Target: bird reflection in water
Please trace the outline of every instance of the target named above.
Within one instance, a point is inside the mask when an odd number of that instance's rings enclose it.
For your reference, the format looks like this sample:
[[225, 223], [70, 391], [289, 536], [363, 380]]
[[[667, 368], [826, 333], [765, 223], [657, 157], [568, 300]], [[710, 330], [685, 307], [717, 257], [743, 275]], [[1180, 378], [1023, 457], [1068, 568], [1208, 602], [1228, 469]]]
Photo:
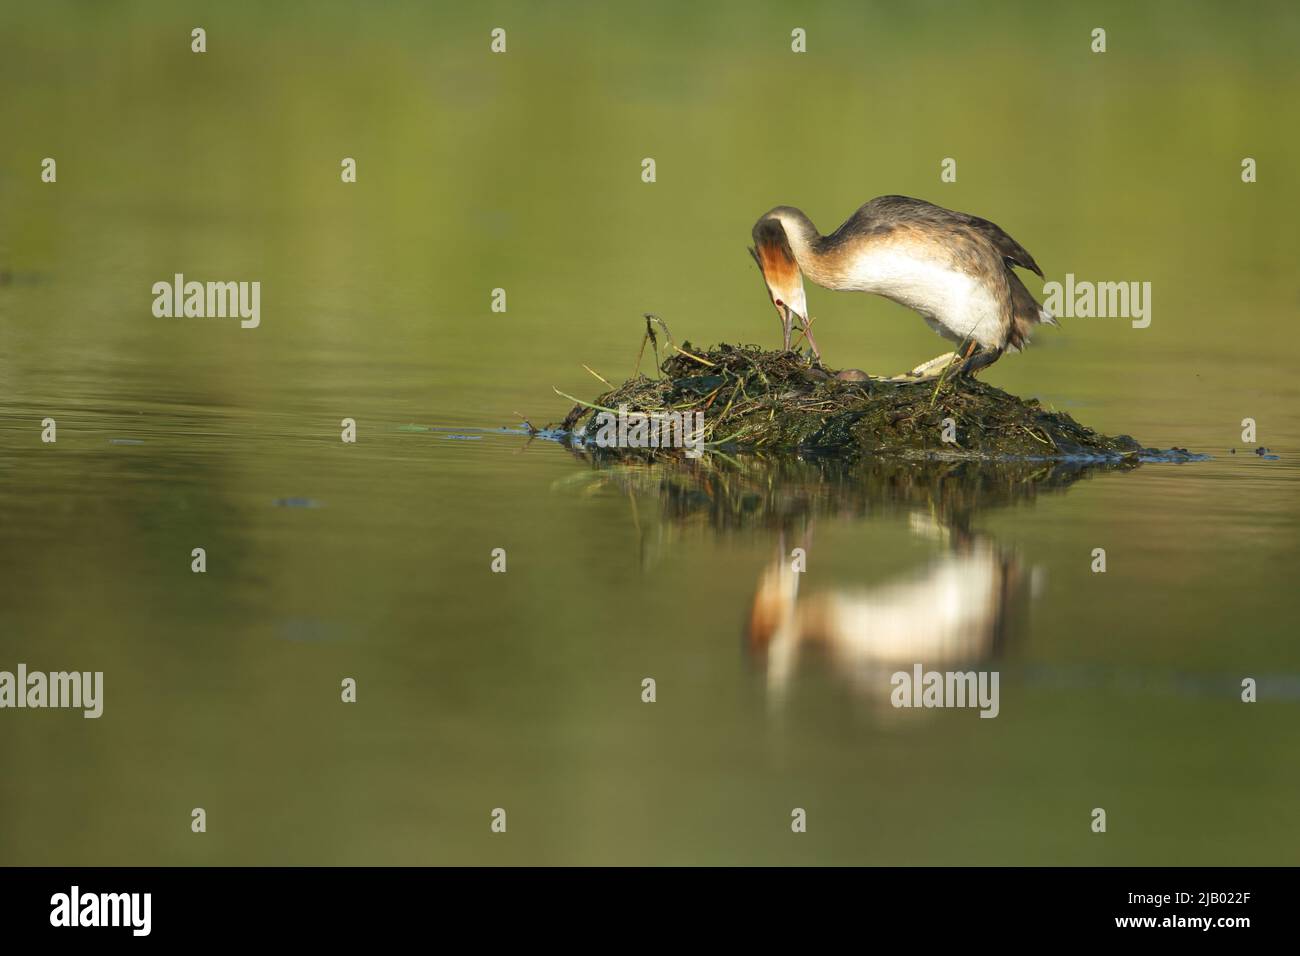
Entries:
[[783, 544], [778, 558], [761, 573], [750, 611], [746, 637], [749, 649], [766, 669], [768, 689], [778, 701], [785, 695], [802, 657], [816, 654], [866, 696], [888, 701], [891, 673], [920, 664], [927, 669], [949, 670], [996, 660], [1022, 615], [1032, 580], [1013, 551], [998, 547], [989, 536], [933, 525], [925, 516], [913, 515], [913, 529], [946, 539], [946, 551], [920, 571], [875, 584], [822, 588], [800, 595], [801, 577]]
[[[1041, 586], [1041, 576], [1014, 551], [972, 526], [977, 514], [1033, 501], [1039, 494], [1062, 491], [1094, 471], [1133, 468], [1132, 463], [1106, 463], [844, 460], [815, 458], [735, 459], [714, 456], [690, 463], [659, 458], [593, 458], [594, 469], [565, 484], [581, 484], [585, 491], [614, 489], [628, 496], [644, 563], [648, 549], [671, 547], [675, 536], [708, 527], [717, 536], [764, 536], [776, 546], [775, 559], [762, 570], [745, 616], [744, 641], [748, 655], [764, 669], [768, 693], [775, 704], [784, 699], [804, 663], [826, 665], [870, 702], [889, 707], [891, 673], [921, 664], [927, 669], [949, 670], [998, 660], [1015, 643], [1029, 603]], [[817, 522], [860, 523], [906, 514], [913, 533], [938, 542], [941, 553], [917, 572], [849, 586], [807, 585], [791, 554], [795, 546], [810, 554]], [[657, 498], [659, 522], [652, 527], [644, 499]]]

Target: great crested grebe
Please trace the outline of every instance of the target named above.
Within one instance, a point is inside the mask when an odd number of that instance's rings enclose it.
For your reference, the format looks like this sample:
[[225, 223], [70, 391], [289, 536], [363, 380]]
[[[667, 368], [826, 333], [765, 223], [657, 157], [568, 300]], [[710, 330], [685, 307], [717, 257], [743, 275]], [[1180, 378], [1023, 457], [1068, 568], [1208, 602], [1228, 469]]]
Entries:
[[793, 318], [798, 316], [815, 359], [821, 358], [812, 334], [802, 275], [827, 288], [875, 293], [917, 311], [938, 334], [959, 344], [964, 360], [957, 374], [970, 374], [996, 361], [1007, 348], [1018, 351], [1028, 343], [1031, 327], [1040, 323], [1059, 325], [1052, 314], [1040, 306], [1012, 269], [1015, 265], [1043, 275], [1030, 253], [991, 221], [904, 196], [882, 196], [867, 202], [830, 235], [822, 236], [801, 209], [779, 205], [760, 218], [753, 228], [754, 255], [782, 321], [785, 348], [789, 350]]

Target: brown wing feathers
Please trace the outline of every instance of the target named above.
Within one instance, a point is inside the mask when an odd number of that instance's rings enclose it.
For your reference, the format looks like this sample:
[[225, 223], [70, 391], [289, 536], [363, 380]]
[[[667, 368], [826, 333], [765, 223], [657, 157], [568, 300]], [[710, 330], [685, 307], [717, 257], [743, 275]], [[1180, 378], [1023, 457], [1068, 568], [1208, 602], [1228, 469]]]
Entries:
[[978, 217], [962, 215], [967, 224], [981, 233], [992, 243], [1004, 260], [1011, 264], [1029, 269], [1041, 278], [1043, 274], [1032, 255], [997, 225], [987, 220]]

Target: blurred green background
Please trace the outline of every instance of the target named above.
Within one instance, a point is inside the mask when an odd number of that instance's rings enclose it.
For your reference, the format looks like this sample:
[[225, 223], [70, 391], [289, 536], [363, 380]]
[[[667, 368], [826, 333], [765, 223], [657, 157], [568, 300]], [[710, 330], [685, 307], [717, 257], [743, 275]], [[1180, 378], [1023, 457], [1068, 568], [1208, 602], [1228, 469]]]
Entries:
[[[0, 711], [0, 863], [1296, 863], [1300, 788], [1296, 565], [1299, 549], [1296, 229], [1300, 10], [1288, 3], [892, 4], [587, 4], [81, 3], [0, 7], [0, 668], [104, 670], [106, 715]], [[970, 521], [1038, 572], [1034, 597], [1003, 657], [1002, 716], [882, 714], [832, 663], [809, 656], [779, 707], [740, 639], [759, 577], [781, 542], [777, 526], [725, 527], [668, 513], [658, 481], [613, 484], [557, 446], [472, 429], [560, 419], [568, 405], [550, 387], [587, 397], [631, 372], [646, 310], [661, 314], [679, 340], [779, 343], [779, 326], [746, 249], [753, 220], [779, 202], [801, 206], [827, 233], [869, 197], [908, 194], [995, 220], [1031, 251], [1051, 278], [1152, 282], [1153, 323], [1139, 331], [1122, 319], [1069, 319], [984, 376], [1105, 431], [1214, 455], [1214, 461], [1103, 474], [1020, 507], [975, 503]], [[909, 519], [935, 503], [872, 494], [862, 507], [820, 511], [804, 592], [877, 587], [926, 569], [945, 549]], [[808, 287], [828, 363], [896, 373], [946, 349], [916, 317], [888, 301]], [[226, 320], [153, 318], [151, 284], [179, 272], [193, 279], [261, 281], [261, 327]], [[1240, 439], [1245, 416], [1282, 460], [1260, 460]], [[799, 497], [825, 477], [782, 472], [776, 491]], [[1240, 676], [1261, 680], [1259, 704], [1236, 702]], [[359, 703], [338, 702], [343, 676], [359, 680]], [[492, 807], [508, 809], [509, 833], [488, 832]], [[398, 430], [409, 423], [454, 427], [467, 436]], [[809, 810], [809, 833], [789, 832], [793, 806]], [[358, 445], [338, 441], [343, 417], [358, 420]], [[207, 548], [208, 573], [189, 572], [191, 548]], [[209, 833], [190, 833], [189, 811], [207, 809]], [[508, 549], [508, 574], [489, 573], [494, 547]], [[58, 420], [58, 444], [40, 444], [43, 417]], [[640, 703], [642, 677], [657, 678], [658, 703]], [[1111, 816], [1107, 835], [1087, 828], [1095, 806]], [[1108, 549], [1108, 573], [1089, 573], [1094, 547]], [[492, 28], [507, 29], [507, 54], [488, 51]], [[342, 158], [358, 160], [358, 183], [340, 183]], [[715, 476], [691, 476], [697, 494], [718, 494]], [[942, 158], [957, 159], [957, 183], [939, 182]], [[39, 181], [45, 156], [58, 160], [58, 183]], [[1241, 182], [1242, 158], [1258, 160], [1259, 182]], [[207, 29], [207, 53], [189, 51], [193, 27]], [[1090, 52], [1092, 28], [1107, 29], [1107, 53]], [[794, 27], [807, 30], [807, 54], [789, 51]], [[314, 499], [316, 509], [276, 508], [291, 495]], [[489, 311], [492, 289], [507, 290], [508, 312]], [[657, 182], [641, 182], [642, 158], [656, 159]]]

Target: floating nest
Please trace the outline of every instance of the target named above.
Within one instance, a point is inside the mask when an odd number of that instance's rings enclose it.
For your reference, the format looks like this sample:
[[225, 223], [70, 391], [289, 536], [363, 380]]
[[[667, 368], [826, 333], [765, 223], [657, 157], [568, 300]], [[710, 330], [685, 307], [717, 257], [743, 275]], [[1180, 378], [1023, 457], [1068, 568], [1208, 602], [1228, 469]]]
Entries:
[[[1021, 399], [979, 380], [959, 377], [873, 378], [858, 372], [839, 373], [814, 365], [798, 353], [724, 344], [702, 350], [685, 341], [662, 361], [657, 378], [639, 374], [590, 401], [577, 401], [559, 428], [573, 442], [592, 446], [601, 413], [636, 412], [652, 415], [703, 413], [702, 440], [710, 449], [748, 451], [811, 451], [841, 455], [893, 455], [928, 458], [1140, 459], [1147, 456], [1178, 459], [1196, 457], [1179, 448], [1167, 453], [1144, 447], [1130, 436], [1107, 436], [1076, 422], [1069, 414], [1045, 409], [1036, 399]], [[615, 448], [599, 449], [613, 455], [682, 454], [682, 449]]]

